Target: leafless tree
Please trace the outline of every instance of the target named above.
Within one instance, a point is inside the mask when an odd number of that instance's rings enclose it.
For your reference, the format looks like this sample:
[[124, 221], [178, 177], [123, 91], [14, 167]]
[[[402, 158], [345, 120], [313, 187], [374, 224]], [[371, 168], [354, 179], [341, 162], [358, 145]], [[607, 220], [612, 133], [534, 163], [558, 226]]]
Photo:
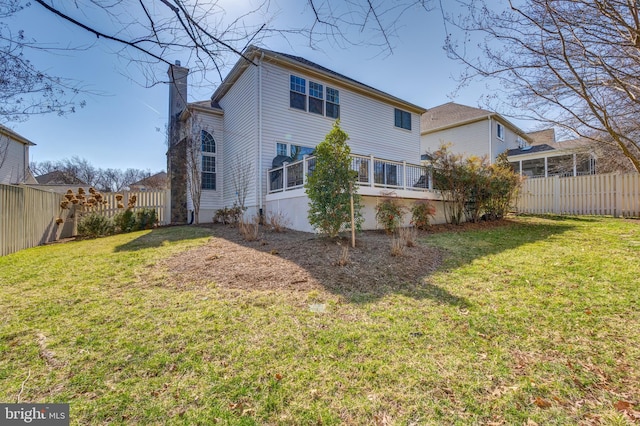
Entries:
[[130, 168], [124, 170], [115, 168], [102, 169], [94, 166], [87, 159], [76, 156], [58, 161], [54, 161], [30, 162], [30, 170], [37, 176], [39, 176], [56, 171], [62, 172], [61, 177], [66, 184], [74, 184], [82, 183], [94, 187], [100, 191], [105, 192], [116, 192], [128, 189], [130, 185], [142, 179], [151, 175], [150, 171], [146, 171], [138, 169]]
[[77, 105], [84, 106], [84, 101], [75, 99], [81, 89], [76, 83], [51, 75], [44, 70], [38, 69], [25, 57], [25, 50], [43, 48], [30, 38], [21, 30], [14, 32], [5, 22], [18, 12], [24, 8], [24, 2], [17, 0], [5, 0], [0, 3], [0, 122], [17, 121], [23, 120], [34, 114], [55, 113], [62, 115], [74, 111]]
[[199, 224], [199, 219], [200, 205], [203, 187], [202, 182], [202, 158], [203, 132], [211, 133], [208, 128], [199, 120], [195, 119], [190, 121], [184, 139], [186, 155], [186, 175], [188, 192], [192, 203], [194, 215], [194, 220], [195, 224]]
[[[268, 0], [257, 1], [253, 6], [233, 16], [217, 0], [80, 0], [70, 1], [38, 0], [28, 3], [21, 0], [4, 0], [0, 5], [0, 120], [6, 121], [23, 119], [34, 113], [52, 112], [62, 114], [74, 111], [77, 105], [85, 105], [75, 97], [82, 89], [72, 82], [53, 76], [35, 67], [26, 57], [30, 49], [56, 50], [38, 43], [21, 30], [10, 30], [11, 17], [26, 7], [42, 8], [51, 14], [51, 29], [59, 22], [65, 22], [96, 38], [90, 45], [73, 45], [73, 41], [62, 41], [61, 45], [70, 44], [63, 49], [86, 49], [108, 45], [130, 65], [138, 68], [142, 76], [133, 76], [134, 80], [150, 86], [166, 81], [165, 70], [177, 59], [185, 59], [191, 71], [193, 83], [199, 78], [205, 81], [221, 80], [225, 66], [235, 62], [249, 44], [261, 44], [268, 37], [306, 37], [310, 45], [317, 47], [319, 42], [330, 39], [341, 47], [357, 44], [378, 45], [382, 51], [392, 52], [399, 22], [404, 15], [418, 8], [428, 10], [431, 0], [400, 0], [390, 3], [383, 0], [346, 0], [338, 2], [323, 0], [309, 0], [300, 3], [301, 12], [306, 14], [295, 27], [276, 28], [273, 23], [277, 10]], [[217, 78], [208, 77], [206, 72], [213, 72]]]
[[464, 0], [466, 14], [457, 18], [449, 16], [447, 20], [453, 34], [454, 28], [462, 31], [461, 36], [451, 35], [446, 44], [450, 56], [467, 65], [467, 72], [462, 77], [462, 85], [475, 78], [493, 79], [498, 89], [498, 96], [504, 96], [505, 103], [494, 105], [508, 115], [517, 115], [516, 111], [526, 111], [524, 115], [568, 131], [575, 135], [597, 141], [605, 134], [636, 168], [640, 172], [640, 101], [640, 2], [628, 0], [526, 0], [519, 2], [509, 0], [505, 10], [494, 10], [496, 3], [483, 0]]
[[235, 160], [232, 164], [232, 174], [234, 189], [236, 197], [236, 202], [243, 212], [245, 211], [246, 198], [250, 187], [254, 178], [254, 170], [253, 165], [247, 157], [237, 154]]

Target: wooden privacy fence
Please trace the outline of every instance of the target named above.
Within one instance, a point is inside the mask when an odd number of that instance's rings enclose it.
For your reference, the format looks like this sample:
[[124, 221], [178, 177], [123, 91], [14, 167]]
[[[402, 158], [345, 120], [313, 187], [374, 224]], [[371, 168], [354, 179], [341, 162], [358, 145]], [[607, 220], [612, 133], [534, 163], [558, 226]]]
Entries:
[[[62, 209], [59, 204], [63, 199], [63, 194], [31, 188], [24, 186], [6, 185], [0, 184], [0, 255], [6, 255], [27, 248], [55, 241], [60, 238], [73, 236], [75, 227], [73, 209]], [[168, 191], [158, 191], [132, 192], [126, 191], [122, 192], [124, 206], [127, 206], [129, 198], [135, 194], [137, 199], [135, 204], [134, 211], [144, 208], [155, 208], [157, 213], [159, 224], [164, 225], [168, 223], [168, 204], [169, 200]], [[111, 216], [122, 210], [117, 208], [116, 194], [110, 193], [103, 193], [103, 198], [107, 201], [107, 205], [102, 205], [92, 210]], [[61, 224], [55, 223], [58, 218], [63, 219]]]
[[592, 215], [610, 215], [618, 217], [640, 217], [640, 174], [636, 173], [627, 174], [606, 174], [569, 177], [556, 177], [528, 179], [524, 181], [517, 205], [517, 211], [521, 213], [542, 214], [548, 213], [559, 214]]
[[[123, 191], [119, 192], [123, 197], [121, 202], [126, 209], [131, 196], [135, 195], [137, 200], [133, 209], [134, 212], [143, 208], [152, 208], [156, 209], [159, 224], [164, 225], [168, 224], [169, 215], [167, 210], [169, 197], [167, 190], [157, 190], [153, 191], [140, 191], [142, 192]], [[99, 212], [111, 217], [124, 209], [118, 207], [118, 202], [116, 198], [117, 193], [102, 193], [103, 199], [107, 201], [106, 205], [100, 204], [92, 209], [92, 211]]]
[[61, 194], [20, 186], [0, 184], [0, 255], [6, 255], [22, 249], [32, 247], [58, 239], [63, 228], [55, 222], [62, 212], [60, 206]]

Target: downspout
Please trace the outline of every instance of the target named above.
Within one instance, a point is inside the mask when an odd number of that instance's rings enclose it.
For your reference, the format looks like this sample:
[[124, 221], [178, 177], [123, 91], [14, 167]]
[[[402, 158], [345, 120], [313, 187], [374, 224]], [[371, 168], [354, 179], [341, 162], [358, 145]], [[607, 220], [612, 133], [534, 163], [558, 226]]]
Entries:
[[263, 172], [261, 168], [263, 153], [263, 140], [262, 117], [262, 63], [264, 56], [264, 50], [261, 54], [260, 59], [258, 66], [258, 80], [259, 78], [258, 87], [258, 116], [259, 124], [258, 122], [259, 130], [258, 128], [259, 133], [258, 137], [259, 141], [259, 152], [258, 165], [257, 169], [259, 177], [259, 213], [261, 217], [263, 213]]
[[488, 117], [489, 123], [489, 140], [488, 138], [489, 146], [489, 164], [492, 164], [493, 162], [492, 151], [492, 116], [490, 116]]

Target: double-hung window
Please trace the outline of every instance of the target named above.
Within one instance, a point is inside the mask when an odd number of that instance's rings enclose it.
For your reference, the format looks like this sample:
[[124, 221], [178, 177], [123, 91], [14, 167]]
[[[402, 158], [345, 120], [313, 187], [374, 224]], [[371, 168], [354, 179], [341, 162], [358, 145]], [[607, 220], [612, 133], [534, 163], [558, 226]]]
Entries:
[[307, 106], [306, 87], [306, 79], [292, 75], [290, 77], [290, 107], [306, 111]]
[[318, 114], [323, 116], [324, 112], [323, 89], [323, 85], [315, 82], [309, 81], [309, 112]]
[[396, 108], [394, 111], [395, 127], [402, 128], [407, 130], [411, 130], [411, 113]]
[[338, 119], [340, 116], [339, 93], [338, 89], [334, 89], [327, 86], [326, 91], [326, 116], [331, 118]]
[[213, 137], [209, 132], [202, 130], [201, 133], [201, 150], [202, 154], [201, 159], [202, 181], [201, 185], [204, 190], [216, 190], [216, 143]]
[[498, 123], [497, 124], [497, 130], [496, 135], [498, 139], [503, 140], [504, 140], [504, 127], [502, 124]]
[[290, 107], [301, 110], [335, 119], [340, 118], [340, 103], [339, 90], [324, 85], [313, 81], [308, 81], [304, 78], [294, 75], [290, 75]]
[[276, 155], [281, 156], [288, 156], [288, 145], [285, 143], [277, 143], [276, 146]]

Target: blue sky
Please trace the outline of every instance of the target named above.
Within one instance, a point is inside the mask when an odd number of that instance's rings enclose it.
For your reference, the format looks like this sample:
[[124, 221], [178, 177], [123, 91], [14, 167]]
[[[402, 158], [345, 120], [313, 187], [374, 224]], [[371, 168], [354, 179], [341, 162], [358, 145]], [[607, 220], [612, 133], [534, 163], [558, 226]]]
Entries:
[[[36, 161], [55, 160], [76, 156], [84, 157], [98, 167], [127, 168], [131, 167], [159, 171], [166, 167], [164, 128], [167, 118], [168, 87], [162, 84], [149, 88], [142, 87], [145, 81], [138, 67], [125, 61], [114, 53], [122, 47], [94, 37], [53, 16], [36, 3], [20, 12], [10, 24], [15, 29], [24, 29], [27, 35], [48, 46], [61, 47], [70, 45], [90, 46], [84, 51], [28, 54], [35, 64], [53, 74], [74, 80], [92, 94], [81, 94], [78, 98], [86, 100], [86, 106], [73, 114], [63, 117], [53, 115], [35, 116], [24, 122], [8, 125], [38, 145], [31, 149], [31, 159]], [[481, 98], [491, 89], [481, 82], [456, 92], [457, 84], [454, 78], [462, 69], [460, 65], [448, 59], [443, 49], [445, 30], [440, 11], [427, 12], [417, 8], [404, 16], [397, 26], [397, 38], [392, 39], [393, 54], [381, 53], [379, 48], [367, 45], [342, 47], [329, 40], [318, 44], [319, 49], [311, 49], [303, 37], [271, 37], [262, 43], [263, 47], [304, 57], [364, 83], [426, 108], [452, 101], [478, 107]], [[276, 15], [273, 25], [280, 28], [292, 27], [310, 21], [310, 13], [304, 2], [292, 0], [272, 0], [270, 10]], [[189, 101], [208, 99], [215, 89], [215, 83], [189, 87]], [[254, 4], [254, 0], [220, 0], [230, 16]], [[181, 60], [183, 66], [190, 66], [187, 52], [182, 56], [178, 55], [172, 60]], [[216, 74], [212, 71], [206, 78], [216, 83]], [[527, 131], [531, 124], [515, 122]]]

